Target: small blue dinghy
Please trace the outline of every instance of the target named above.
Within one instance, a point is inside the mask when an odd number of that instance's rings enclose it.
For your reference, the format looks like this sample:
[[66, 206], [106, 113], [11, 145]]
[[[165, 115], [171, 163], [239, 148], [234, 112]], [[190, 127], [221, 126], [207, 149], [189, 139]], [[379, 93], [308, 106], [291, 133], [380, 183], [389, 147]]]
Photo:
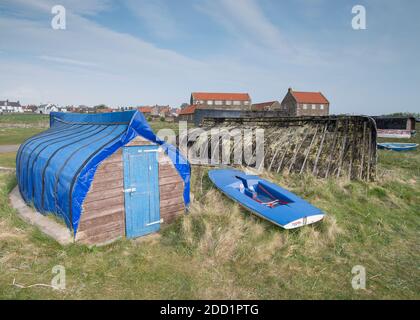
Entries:
[[324, 215], [322, 211], [290, 192], [272, 183], [257, 176], [251, 175], [247, 175], [240, 170], [221, 169], [219, 170], [210, 170], [208, 174], [210, 179], [215, 185], [219, 189], [227, 196], [255, 214], [285, 229], [292, 229], [317, 222], [323, 219]]
[[418, 144], [412, 143], [378, 143], [377, 145], [379, 150], [380, 149], [391, 150], [400, 152], [403, 151], [411, 151], [416, 150], [416, 149], [418, 146]]

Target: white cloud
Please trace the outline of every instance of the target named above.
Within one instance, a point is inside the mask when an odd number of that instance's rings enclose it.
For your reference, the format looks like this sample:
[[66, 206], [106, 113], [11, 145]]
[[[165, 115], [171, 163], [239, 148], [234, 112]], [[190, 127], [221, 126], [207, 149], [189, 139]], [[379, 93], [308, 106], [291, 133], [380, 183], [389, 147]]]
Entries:
[[151, 0], [124, 0], [123, 3], [130, 11], [133, 14], [144, 22], [150, 32], [154, 35], [162, 39], [171, 39], [175, 37], [179, 36], [177, 28], [177, 24], [167, 6], [165, 1], [159, 0], [149, 1]]
[[42, 55], [38, 57], [43, 60], [48, 61], [60, 63], [75, 65], [80, 66], [84, 66], [86, 67], [91, 66], [95, 66], [95, 64], [94, 63], [77, 60], [61, 57], [57, 57], [45, 55]]
[[256, 45], [283, 53], [289, 53], [291, 48], [279, 30], [266, 16], [255, 0], [241, 0], [240, 4], [235, 0], [209, 0], [196, 5], [197, 9], [213, 18], [217, 22], [226, 28], [226, 30], [236, 37], [246, 42], [251, 42]]
[[238, 43], [242, 50], [252, 57], [259, 57], [260, 61], [268, 62], [276, 64], [280, 62], [297, 65], [323, 65], [331, 63], [330, 56], [328, 52], [318, 49], [312, 48], [303, 43], [297, 43], [288, 39], [276, 25], [270, 20], [256, 0], [241, 0], [239, 4], [237, 0], [206, 0], [195, 5], [196, 9], [212, 18], [216, 22], [225, 28], [225, 29]]
[[[153, 103], [168, 103], [176, 105], [188, 100], [189, 94], [192, 90], [228, 90], [248, 91], [251, 87], [249, 80], [256, 81], [256, 77], [250, 78], [248, 70], [233, 62], [215, 61], [211, 62], [192, 59], [174, 51], [161, 49], [143, 40], [127, 34], [112, 31], [76, 14], [67, 13], [67, 30], [52, 30], [48, 19], [29, 20], [29, 19], [0, 17], [0, 38], [8, 40], [0, 42], [0, 49], [6, 53], [0, 57], [0, 73], [9, 75], [7, 79], [0, 77], [0, 85], [3, 94], [26, 93], [21, 99], [26, 103], [45, 101], [53, 101], [64, 104], [75, 103], [84, 103], [88, 104], [107, 103], [114, 105]], [[27, 88], [20, 91], [15, 88]]]
[[[109, 9], [97, 1], [91, 1], [84, 7], [83, 1], [68, 2], [67, 30], [53, 30], [50, 25], [51, 17], [50, 8], [52, 1], [17, 0], [13, 1], [3, 0], [0, 5], [0, 73], [8, 76], [0, 78], [0, 98], [18, 99], [25, 103], [55, 102], [62, 104], [92, 104], [105, 103], [114, 106], [158, 103], [176, 105], [189, 100], [190, 91], [245, 91], [250, 93], [255, 102], [277, 99], [281, 100], [289, 86], [302, 90], [322, 90], [332, 102], [333, 112], [370, 112], [369, 108], [381, 107], [382, 113], [406, 102], [406, 106], [414, 106], [410, 101], [415, 101], [416, 87], [418, 80], [417, 65], [404, 65], [404, 61], [414, 61], [416, 50], [403, 51], [408, 58], [403, 61], [400, 53], [404, 48], [392, 46], [375, 38], [361, 49], [357, 47], [358, 41], [343, 39], [329, 43], [327, 49], [317, 40], [312, 48], [303, 46], [304, 40], [291, 44], [284, 38], [293, 36], [293, 30], [282, 31], [269, 19], [255, 0], [243, 0], [240, 5], [230, 0], [216, 0], [200, 3], [200, 11], [212, 17], [226, 30], [223, 36], [233, 43], [234, 50], [220, 50], [216, 57], [210, 48], [205, 58], [191, 58], [173, 50], [161, 49], [139, 37], [111, 30], [92, 21], [92, 15]], [[405, 84], [399, 88], [398, 98], [393, 96], [395, 81]], [[7, 18], [1, 9], [6, 4], [10, 5]], [[357, 36], [369, 41], [368, 32]], [[312, 33], [308, 31], [303, 37], [310, 37]], [[407, 73], [412, 77], [407, 81]], [[167, 16], [173, 18], [167, 11]]]

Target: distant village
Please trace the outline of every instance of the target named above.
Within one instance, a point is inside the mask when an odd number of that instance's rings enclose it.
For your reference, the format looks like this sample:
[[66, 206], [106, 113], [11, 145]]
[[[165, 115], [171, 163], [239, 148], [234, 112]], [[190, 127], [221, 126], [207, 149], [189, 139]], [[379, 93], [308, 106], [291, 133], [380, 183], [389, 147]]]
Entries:
[[53, 103], [49, 103], [37, 105], [21, 105], [19, 101], [9, 101], [11, 100], [0, 101], [0, 110], [1, 114], [10, 113], [20, 113], [49, 114], [53, 112], [92, 113], [104, 113], [122, 111], [137, 110], [143, 113], [145, 117], [150, 120], [154, 120], [158, 119], [170, 122], [179, 121], [197, 122], [198, 114], [206, 111], [219, 112], [225, 111], [234, 112], [254, 111], [259, 112], [274, 111], [280, 115], [289, 116], [318, 116], [329, 115], [330, 104], [327, 98], [320, 92], [308, 92], [296, 91], [289, 87], [282, 101], [267, 101], [254, 103], [249, 93], [225, 93], [193, 92], [190, 96], [189, 103], [184, 103], [177, 108], [166, 105], [115, 107], [105, 105], [89, 106], [84, 105], [74, 106], [61, 106]]

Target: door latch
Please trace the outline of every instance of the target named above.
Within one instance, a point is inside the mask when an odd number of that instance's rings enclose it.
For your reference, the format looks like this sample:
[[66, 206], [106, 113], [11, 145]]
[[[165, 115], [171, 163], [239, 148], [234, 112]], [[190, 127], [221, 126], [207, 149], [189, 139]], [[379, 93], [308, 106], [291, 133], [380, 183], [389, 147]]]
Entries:
[[146, 224], [146, 226], [149, 226], [161, 223], [163, 223], [163, 219], [159, 219], [161, 220], [156, 221]]
[[136, 191], [136, 188], [127, 188], [129, 189], [124, 189], [123, 192], [126, 193], [132, 193]]

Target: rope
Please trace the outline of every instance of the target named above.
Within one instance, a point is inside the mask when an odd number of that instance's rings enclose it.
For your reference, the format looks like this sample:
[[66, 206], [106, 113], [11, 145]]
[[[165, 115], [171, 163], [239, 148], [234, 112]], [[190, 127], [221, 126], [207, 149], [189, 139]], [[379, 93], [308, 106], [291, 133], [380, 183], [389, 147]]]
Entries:
[[288, 202], [283, 201], [275, 197], [268, 191], [263, 187], [261, 183], [258, 184], [258, 185], [261, 189], [263, 191], [270, 197], [275, 201], [277, 200], [279, 203], [284, 204], [288, 204]]

